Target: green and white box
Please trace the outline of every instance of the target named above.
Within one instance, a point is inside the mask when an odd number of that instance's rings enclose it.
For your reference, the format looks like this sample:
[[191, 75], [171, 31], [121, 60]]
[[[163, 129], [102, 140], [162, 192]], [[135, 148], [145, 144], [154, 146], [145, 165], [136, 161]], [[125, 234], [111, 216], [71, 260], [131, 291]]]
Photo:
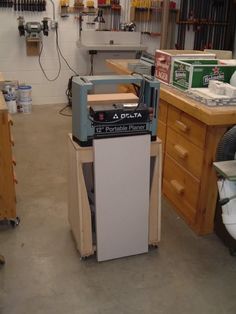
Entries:
[[174, 60], [173, 72], [172, 77], [174, 86], [184, 90], [191, 88], [208, 87], [209, 81], [213, 79], [221, 81], [228, 83], [231, 77], [236, 69], [236, 66], [228, 65], [223, 65], [219, 64], [218, 60], [214, 59], [210, 60]]

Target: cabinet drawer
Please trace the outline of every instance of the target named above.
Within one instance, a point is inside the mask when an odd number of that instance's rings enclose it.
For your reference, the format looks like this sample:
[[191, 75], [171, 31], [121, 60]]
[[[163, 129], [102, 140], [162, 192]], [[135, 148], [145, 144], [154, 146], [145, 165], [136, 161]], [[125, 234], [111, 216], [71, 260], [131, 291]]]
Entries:
[[177, 132], [182, 135], [193, 143], [201, 148], [204, 148], [205, 144], [206, 130], [206, 125], [194, 118], [172, 106], [169, 108], [168, 115], [168, 125], [172, 128]]
[[167, 115], [168, 107], [168, 103], [164, 101], [161, 98], [159, 102], [158, 115], [158, 120], [160, 120], [166, 124], [167, 122]]
[[173, 158], [181, 165], [195, 176], [200, 179], [203, 161], [204, 154], [202, 150], [200, 148], [193, 144], [178, 133], [174, 131], [170, 128], [168, 128], [167, 133], [166, 150], [169, 155]]
[[199, 189], [200, 185], [199, 181], [186, 171], [180, 166], [166, 153], [165, 159], [164, 172], [163, 185], [163, 189], [164, 193], [168, 198], [174, 205], [178, 210], [186, 219], [191, 224], [195, 222], [198, 199]]

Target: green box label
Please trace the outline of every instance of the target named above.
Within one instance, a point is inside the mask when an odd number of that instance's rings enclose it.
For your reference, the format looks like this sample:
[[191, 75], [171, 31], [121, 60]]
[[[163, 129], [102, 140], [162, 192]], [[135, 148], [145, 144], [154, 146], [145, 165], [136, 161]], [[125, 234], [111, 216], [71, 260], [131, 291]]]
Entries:
[[[193, 88], [206, 87], [208, 86], [210, 80], [217, 80], [227, 82], [229, 82], [231, 77], [236, 69], [236, 66], [229, 66], [217, 65], [217, 60], [204, 60], [203, 64], [199, 64], [199, 60], [196, 61], [198, 64], [194, 64], [191, 60], [192, 65], [188, 62], [178, 60], [174, 62], [173, 79], [173, 85], [181, 89], [185, 90], [189, 88]], [[205, 66], [206, 61], [212, 64], [206, 64]]]

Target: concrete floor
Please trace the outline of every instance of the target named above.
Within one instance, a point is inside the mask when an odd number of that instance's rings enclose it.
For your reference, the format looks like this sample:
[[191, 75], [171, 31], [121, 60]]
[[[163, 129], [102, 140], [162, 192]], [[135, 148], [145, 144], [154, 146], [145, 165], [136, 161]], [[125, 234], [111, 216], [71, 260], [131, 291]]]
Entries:
[[153, 313], [164, 314], [213, 314], [236, 313], [236, 259], [229, 255], [228, 250], [214, 234], [206, 237], [197, 237], [176, 214], [167, 203], [163, 203], [162, 226], [162, 240], [159, 249], [146, 254], [97, 264], [95, 257], [85, 261], [80, 261], [67, 220], [67, 181], [66, 177], [67, 159], [67, 134], [71, 129], [70, 118], [61, 116], [57, 113], [62, 106], [37, 106], [30, 115], [14, 115], [15, 155], [18, 163], [16, 169], [19, 182], [17, 189], [17, 209], [22, 223], [14, 229], [2, 225], [0, 229], [0, 250], [5, 256], [7, 264], [0, 269], [0, 314], [39, 314], [43, 313], [56, 314], [149, 314]]

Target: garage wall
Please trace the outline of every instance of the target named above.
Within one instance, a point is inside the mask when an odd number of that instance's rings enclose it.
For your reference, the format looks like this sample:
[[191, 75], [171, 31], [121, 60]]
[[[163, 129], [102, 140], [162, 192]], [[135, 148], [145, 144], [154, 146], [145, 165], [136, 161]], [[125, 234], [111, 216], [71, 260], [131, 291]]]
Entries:
[[[26, 57], [25, 37], [19, 37], [18, 28], [18, 23], [17, 18], [19, 14], [10, 9], [6, 9], [0, 8], [0, 70], [4, 75], [7, 80], [17, 80], [21, 83], [24, 83], [32, 85], [33, 104], [41, 104], [66, 103], [65, 91], [69, 77], [73, 74], [62, 60], [62, 68], [60, 76], [58, 80], [54, 82], [48, 82], [40, 69], [38, 62], [38, 57]], [[71, 66], [75, 71], [82, 75], [88, 74], [90, 66], [89, 59], [87, 52], [76, 47], [76, 41], [78, 40], [79, 32], [78, 23], [73, 15], [65, 19], [59, 17], [59, 0], [54, 0], [57, 14], [56, 17], [59, 23], [58, 33], [61, 50]], [[46, 72], [50, 78], [55, 77], [58, 69], [58, 62], [55, 43], [55, 31], [51, 30], [48, 37], [43, 36], [44, 49], [42, 55], [42, 63]], [[108, 73], [105, 63], [105, 58], [133, 58], [135, 54], [124, 52], [114, 53], [101, 53], [95, 56], [95, 73]], [[40, 21], [45, 17], [52, 17], [52, 4], [47, 0], [47, 11], [42, 13], [20, 12], [20, 15], [24, 15], [25, 21]], [[150, 46], [152, 51], [157, 47], [158, 43], [151, 41]]]
[[[38, 62], [38, 57], [26, 57], [25, 38], [18, 35], [18, 24], [17, 17], [20, 15], [8, 9], [0, 9], [0, 19], [1, 23], [0, 34], [0, 69], [6, 79], [16, 79], [21, 83], [26, 83], [32, 85], [33, 93], [33, 103], [37, 104], [65, 102], [65, 89], [71, 73], [66, 67], [63, 62], [62, 69], [60, 77], [56, 82], [48, 82], [41, 71]], [[72, 18], [64, 21], [59, 18], [59, 38], [61, 49], [73, 68], [77, 71], [80, 69], [81, 73], [85, 73], [87, 64], [86, 59], [86, 55], [80, 54], [76, 48], [76, 40], [78, 36], [78, 29], [77, 22]], [[53, 77], [57, 73], [58, 65], [57, 56], [55, 46], [55, 32], [50, 30], [49, 37], [43, 37], [44, 48], [42, 56], [42, 63], [49, 77]], [[37, 13], [24, 13], [25, 21], [41, 21], [44, 16], [52, 17], [52, 11], [51, 4], [48, 0], [47, 7], [47, 12]]]

